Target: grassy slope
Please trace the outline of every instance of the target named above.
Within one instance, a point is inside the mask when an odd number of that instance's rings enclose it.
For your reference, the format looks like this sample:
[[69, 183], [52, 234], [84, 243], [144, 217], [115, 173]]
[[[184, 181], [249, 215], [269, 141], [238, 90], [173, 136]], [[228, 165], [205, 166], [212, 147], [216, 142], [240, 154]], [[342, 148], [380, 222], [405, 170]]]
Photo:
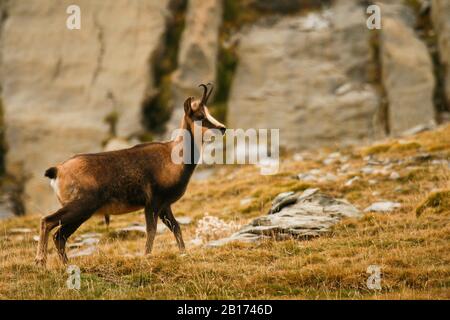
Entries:
[[[186, 256], [179, 256], [172, 235], [168, 232], [156, 237], [153, 257], [128, 257], [123, 254], [143, 252], [144, 238], [121, 240], [110, 237], [98, 218], [93, 218], [74, 235], [94, 230], [104, 234], [97, 255], [70, 260], [72, 264], [77, 264], [82, 269], [82, 289], [78, 292], [66, 288], [67, 273], [58, 261], [52, 243], [47, 271], [36, 267], [33, 262], [36, 244], [30, 237], [23, 240], [5, 236], [11, 227], [30, 227], [37, 231], [39, 216], [29, 216], [0, 223], [0, 299], [44, 299], [179, 298], [354, 298], [450, 298], [450, 200], [447, 193], [450, 188], [450, 172], [447, 166], [415, 161], [393, 166], [402, 177], [395, 181], [383, 176], [372, 177], [366, 176], [349, 187], [343, 185], [352, 175], [339, 177], [337, 182], [319, 184], [321, 189], [336, 196], [346, 198], [362, 210], [375, 200], [384, 199], [402, 202], [402, 208], [390, 214], [367, 214], [360, 220], [346, 220], [340, 224], [327, 236], [310, 241], [265, 242], [254, 244], [232, 244], [219, 248], [210, 249], [190, 246]], [[281, 191], [300, 190], [317, 184], [307, 184], [291, 178], [300, 172], [315, 168], [335, 173], [339, 165], [323, 165], [321, 161], [329, 150], [322, 150], [312, 155], [311, 160], [296, 163], [286, 156], [279, 175], [269, 177], [259, 175], [257, 169], [251, 166], [222, 168], [219, 177], [213, 181], [191, 183], [186, 196], [174, 207], [175, 215], [188, 215], [198, 220], [207, 212], [228, 221], [236, 220], [242, 223], [267, 212], [272, 198]], [[339, 150], [350, 157], [349, 163], [356, 170], [365, 165], [363, 156], [373, 154], [380, 159], [407, 159], [422, 152], [429, 152], [439, 158], [450, 158], [450, 125], [437, 131], [424, 133], [408, 139], [408, 143], [399, 143], [393, 140], [365, 148]], [[366, 269], [371, 263], [382, 267], [382, 290], [377, 292], [366, 288]], [[136, 213], [112, 218], [112, 228], [125, 226], [132, 222], [143, 222], [142, 214]], [[194, 237], [195, 224], [182, 228], [187, 242]], [[250, 196], [257, 199], [252, 203], [241, 207], [240, 200]], [[446, 197], [435, 197], [434, 190], [447, 190]], [[378, 179], [375, 185], [368, 184], [369, 178]], [[422, 215], [415, 217], [418, 206]]]

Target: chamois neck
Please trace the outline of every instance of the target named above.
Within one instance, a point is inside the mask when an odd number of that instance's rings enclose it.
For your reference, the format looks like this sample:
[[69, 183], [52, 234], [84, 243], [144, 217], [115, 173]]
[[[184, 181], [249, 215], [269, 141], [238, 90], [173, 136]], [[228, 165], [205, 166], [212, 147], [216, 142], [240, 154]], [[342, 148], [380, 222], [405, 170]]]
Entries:
[[[174, 145], [178, 145], [183, 142], [183, 148], [181, 152], [183, 160], [182, 169], [182, 174], [185, 178], [189, 179], [196, 167], [199, 160], [201, 149], [201, 145], [199, 146], [197, 145], [191, 128], [187, 124], [184, 118], [183, 118], [180, 126], [181, 132], [174, 140]], [[185, 160], [185, 152], [188, 152], [189, 158]], [[184, 135], [187, 133], [187, 136]]]

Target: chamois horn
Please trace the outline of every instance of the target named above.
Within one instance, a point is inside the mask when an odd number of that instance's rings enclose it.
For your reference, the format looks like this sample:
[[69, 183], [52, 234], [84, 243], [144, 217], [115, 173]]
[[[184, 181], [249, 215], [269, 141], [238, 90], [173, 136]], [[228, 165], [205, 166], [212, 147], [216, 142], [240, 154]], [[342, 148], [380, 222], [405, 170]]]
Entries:
[[207, 84], [210, 85], [211, 85], [211, 89], [208, 94], [206, 98], [205, 103], [205, 105], [208, 100], [210, 96], [214, 89], [214, 88], [213, 84], [209, 83]]
[[208, 87], [206, 87], [213, 84], [209, 83], [207, 85], [203, 84], [200, 84], [199, 87], [202, 87], [204, 90], [203, 95], [201, 100], [201, 104], [204, 105], [206, 105], [209, 98], [214, 88], [212, 87], [208, 94]]

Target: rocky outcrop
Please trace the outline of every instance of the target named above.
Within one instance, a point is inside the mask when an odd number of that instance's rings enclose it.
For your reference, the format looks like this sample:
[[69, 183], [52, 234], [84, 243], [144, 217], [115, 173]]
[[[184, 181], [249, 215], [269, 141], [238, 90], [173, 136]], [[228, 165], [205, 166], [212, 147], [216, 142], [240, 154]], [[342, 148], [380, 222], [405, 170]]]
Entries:
[[201, 83], [214, 82], [216, 78], [216, 74], [218, 46], [218, 36], [222, 18], [222, 2], [213, 0], [189, 0], [188, 5], [185, 26], [180, 45], [178, 60], [178, 67], [172, 77], [172, 104], [174, 109], [167, 127], [169, 136], [173, 129], [178, 128], [183, 112], [183, 103], [187, 96], [199, 96], [202, 90], [197, 87]]
[[364, 10], [352, 1], [340, 1], [329, 10], [309, 13], [305, 16], [284, 17], [274, 24], [269, 22], [261, 22], [251, 27], [241, 35], [238, 51], [239, 62], [232, 86], [228, 106], [228, 126], [235, 128], [280, 128], [280, 142], [287, 147], [307, 147], [333, 144], [337, 141], [343, 144], [353, 143], [369, 137], [372, 131], [372, 120], [378, 105], [378, 96], [374, 89], [366, 83], [366, 70], [371, 58], [369, 37]]
[[21, 199], [23, 184], [19, 181], [17, 181], [14, 177], [9, 175], [1, 176], [0, 185], [0, 220], [24, 214], [24, 208]]
[[259, 240], [273, 238], [278, 240], [293, 239], [308, 239], [319, 236], [330, 231], [330, 228], [337, 223], [343, 218], [347, 217], [356, 218], [361, 217], [361, 212], [345, 200], [335, 199], [321, 192], [317, 189], [309, 189], [300, 194], [294, 194], [286, 193], [274, 199], [273, 205], [269, 215], [259, 217], [255, 219], [239, 231], [229, 237], [209, 242], [208, 247], [220, 246], [230, 242], [236, 241], [251, 242]]
[[445, 73], [445, 93], [447, 101], [447, 105], [450, 106], [450, 1], [446, 0], [433, 0], [431, 10], [432, 8], [432, 19], [435, 31], [436, 31], [438, 42], [438, 46], [440, 61]]
[[22, 175], [26, 180], [24, 199], [28, 212], [47, 213], [57, 205], [47, 181], [42, 176], [46, 168], [76, 153], [100, 151], [102, 142], [108, 134], [108, 127], [103, 118], [112, 113], [117, 113], [117, 134], [125, 137], [139, 129], [141, 102], [145, 94], [152, 94], [153, 86], [149, 61], [159, 48], [165, 28], [165, 17], [168, 0], [158, 1], [124, 1], [81, 0], [76, 2], [81, 10], [81, 30], [69, 30], [66, 26], [67, 8], [72, 2], [43, 0], [39, 1], [10, 1], [7, 10], [7, 19], [3, 27], [2, 40], [2, 97], [7, 128], [6, 134], [9, 150], [7, 159], [9, 170]]
[[435, 86], [435, 80], [433, 72], [433, 64], [426, 46], [415, 34], [409, 15], [405, 14], [409, 11], [408, 7], [401, 5], [382, 5], [382, 27], [379, 33], [381, 63], [382, 69], [382, 79], [389, 105], [388, 109], [389, 127], [392, 134], [397, 135], [407, 130], [420, 125], [434, 123], [435, 119], [433, 99]]

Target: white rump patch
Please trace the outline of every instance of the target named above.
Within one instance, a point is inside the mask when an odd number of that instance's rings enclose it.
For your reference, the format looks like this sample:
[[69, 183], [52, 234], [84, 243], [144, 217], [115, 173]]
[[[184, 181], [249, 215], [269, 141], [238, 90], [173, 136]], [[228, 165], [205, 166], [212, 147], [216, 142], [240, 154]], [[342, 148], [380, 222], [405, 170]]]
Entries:
[[59, 182], [57, 177], [56, 179], [52, 179], [50, 180], [50, 184], [56, 195], [59, 197]]

